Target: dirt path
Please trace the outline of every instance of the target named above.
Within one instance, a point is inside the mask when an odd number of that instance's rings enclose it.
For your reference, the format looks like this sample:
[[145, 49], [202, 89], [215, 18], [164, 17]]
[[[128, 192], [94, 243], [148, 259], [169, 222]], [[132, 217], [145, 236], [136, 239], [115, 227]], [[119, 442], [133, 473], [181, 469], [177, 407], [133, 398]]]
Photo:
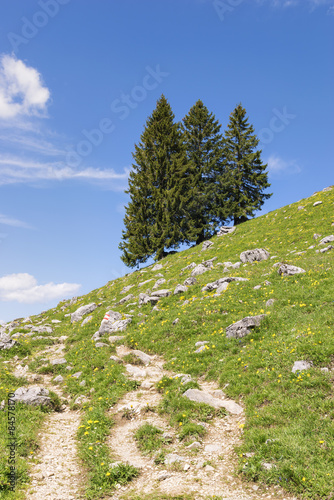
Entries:
[[[235, 474], [237, 459], [233, 448], [240, 442], [244, 420], [244, 415], [229, 415], [223, 418], [216, 418], [205, 424], [208, 433], [201, 442], [198, 450], [190, 450], [176, 438], [175, 429], [170, 427], [167, 419], [155, 412], [147, 411], [147, 407], [157, 406], [162, 396], [155, 389], [154, 383], [165, 375], [171, 375], [162, 369], [163, 360], [156, 355], [149, 366], [141, 368], [141, 376], [135, 373], [135, 379], [142, 379], [142, 386], [136, 391], [127, 394], [112, 411], [116, 422], [108, 441], [112, 456], [117, 460], [134, 465], [140, 469], [139, 477], [126, 486], [120, 487], [113, 495], [106, 498], [115, 500], [137, 498], [145, 498], [145, 495], [158, 495], [176, 496], [194, 494], [196, 499], [208, 498], [215, 495], [228, 500], [254, 500], [258, 499], [283, 500], [294, 500], [292, 496], [284, 494], [280, 487], [271, 488], [253, 483], [243, 483]], [[152, 424], [164, 431], [173, 439], [168, 449], [169, 453], [178, 457], [178, 461], [170, 465], [155, 465], [153, 458], [142, 455], [138, 449], [134, 437], [134, 432], [145, 422]], [[219, 388], [213, 383], [204, 382], [200, 384], [203, 390], [212, 394]], [[116, 352], [121, 357], [130, 351], [121, 345]], [[127, 418], [121, 416], [125, 414]]]
[[[82, 491], [82, 473], [77, 456], [76, 435], [81, 419], [80, 411], [71, 411], [66, 404], [62, 404], [62, 411], [52, 413], [47, 416], [39, 434], [40, 440], [40, 447], [31, 466], [31, 474], [32, 482], [26, 496], [26, 500], [71, 500], [83, 498]], [[54, 385], [50, 382], [54, 376], [44, 375], [38, 375], [37, 384], [55, 392], [64, 402], [63, 392], [60, 387]], [[64, 344], [49, 346], [38, 355], [43, 355], [50, 360], [62, 357]], [[27, 372], [28, 379], [32, 376]]]

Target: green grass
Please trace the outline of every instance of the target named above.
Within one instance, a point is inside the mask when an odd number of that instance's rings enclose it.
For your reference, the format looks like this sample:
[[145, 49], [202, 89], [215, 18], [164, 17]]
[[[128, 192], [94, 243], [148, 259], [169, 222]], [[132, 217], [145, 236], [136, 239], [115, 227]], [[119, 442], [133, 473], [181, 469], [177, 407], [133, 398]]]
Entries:
[[[212, 269], [197, 277], [197, 282], [183, 294], [162, 299], [158, 304], [159, 311], [153, 311], [151, 306], [114, 306], [124, 296], [119, 293], [125, 285], [134, 285], [129, 293], [138, 294], [153, 286], [156, 274], [150, 266], [117, 279], [79, 299], [76, 304], [61, 303], [55, 308], [31, 319], [36, 323], [46, 318], [62, 320], [51, 336], [68, 335], [64, 356], [73, 368], [69, 373], [64, 366], [47, 366], [46, 371], [63, 374], [64, 396], [73, 402], [78, 395], [88, 396], [89, 402], [82, 410], [82, 427], [78, 432], [80, 453], [87, 475], [87, 498], [97, 498], [112, 491], [115, 482], [128, 481], [137, 473], [133, 469], [109, 467], [113, 462], [105, 441], [113, 424], [109, 410], [123, 394], [136, 388], [124, 375], [124, 368], [108, 359], [115, 353], [115, 346], [96, 348], [91, 339], [108, 309], [133, 314], [132, 322], [125, 332], [127, 346], [162, 355], [166, 361], [166, 368], [176, 373], [189, 373], [195, 381], [182, 386], [179, 380], [164, 378], [158, 386], [164, 397], [157, 411], [166, 415], [179, 434], [217, 416], [213, 409], [204, 405], [197, 405], [181, 396], [188, 387], [199, 387], [195, 380], [199, 377], [217, 381], [227, 395], [245, 406], [246, 418], [241, 445], [238, 450], [240, 474], [246, 481], [251, 479], [270, 484], [279, 484], [288, 491], [310, 499], [328, 499], [334, 491], [334, 399], [333, 395], [334, 369], [334, 274], [333, 269], [334, 251], [316, 254], [319, 240], [313, 240], [313, 233], [319, 233], [323, 237], [334, 233], [334, 190], [320, 193], [240, 225], [232, 235], [212, 238], [213, 247], [201, 253], [201, 245], [161, 259], [163, 267], [160, 271], [167, 281], [163, 287], [172, 290], [189, 276], [191, 271], [180, 271], [189, 264], [218, 256]], [[0, 464], [0, 498], [17, 498], [28, 480], [29, 463], [25, 458], [38, 449], [37, 431], [45, 415], [40, 409], [25, 408], [20, 409], [19, 435], [21, 444], [18, 451], [19, 481], [16, 497], [6, 491], [6, 459]], [[49, 342], [22, 336], [18, 347], [0, 353], [2, 362], [17, 356], [35, 370], [41, 368], [41, 362], [33, 360]], [[226, 339], [225, 327], [247, 315], [266, 314], [265, 320], [249, 335], [240, 340]], [[227, 261], [237, 262], [242, 251], [254, 248], [265, 248], [276, 258], [244, 266], [226, 273], [216, 263]], [[0, 371], [0, 401], [26, 381], [12, 376], [10, 365], [2, 364]], [[231, 283], [221, 296], [214, 298], [214, 292], [201, 292], [203, 286], [223, 276], [238, 276], [248, 278], [247, 282]], [[90, 302], [103, 303], [92, 314], [93, 320], [81, 327], [79, 323], [71, 324], [67, 314]], [[282, 279], [273, 264], [284, 262], [302, 267], [306, 273]], [[5, 412], [0, 413], [0, 453], [6, 458], [6, 435]], [[296, 360], [313, 361], [313, 367], [304, 373], [292, 374], [291, 369]], [[200, 340], [208, 341], [207, 349], [195, 355], [195, 343]], [[274, 305], [268, 309], [265, 302], [270, 298], [276, 299]], [[77, 371], [83, 371], [79, 380], [70, 376]], [[262, 467], [264, 461], [274, 466], [269, 471]], [[153, 278], [151, 282], [141, 287], [138, 283]], [[324, 203], [314, 208], [313, 203], [320, 200]], [[243, 454], [250, 452], [255, 453], [250, 459]], [[178, 317], [180, 322], [172, 326], [173, 320]], [[83, 388], [79, 384], [83, 379], [87, 383]], [[263, 284], [258, 291], [252, 287]], [[298, 211], [299, 204], [306, 208]], [[326, 366], [329, 372], [321, 371]]]
[[163, 431], [152, 425], [148, 423], [144, 423], [135, 433], [134, 436], [137, 442], [137, 445], [140, 450], [141, 451], [146, 454], [151, 454], [155, 451], [159, 449], [165, 443], [162, 437]]

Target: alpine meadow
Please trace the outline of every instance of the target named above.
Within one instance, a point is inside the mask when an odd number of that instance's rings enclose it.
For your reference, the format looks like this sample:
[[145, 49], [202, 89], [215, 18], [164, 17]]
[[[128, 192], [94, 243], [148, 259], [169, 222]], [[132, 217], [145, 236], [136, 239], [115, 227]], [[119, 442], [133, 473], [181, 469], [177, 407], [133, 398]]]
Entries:
[[[208, 241], [162, 258], [158, 262], [114, 280], [86, 295], [60, 302], [58, 306], [36, 316], [11, 322], [1, 327], [1, 409], [12, 408], [15, 401], [17, 484], [15, 494], [10, 489], [10, 469], [7, 458], [7, 411], [1, 411], [1, 499], [46, 498], [48, 494], [63, 498], [184, 499], [212, 498], [264, 499], [330, 499], [334, 490], [333, 309], [333, 216], [334, 188], [330, 186], [310, 197], [232, 227], [225, 227]], [[178, 149], [178, 132], [175, 126], [169, 140], [175, 150], [175, 170], [184, 172], [185, 153]], [[70, 475], [63, 472], [61, 462], [72, 463]], [[207, 113], [199, 102], [193, 111]], [[137, 149], [138, 165], [142, 155]]]

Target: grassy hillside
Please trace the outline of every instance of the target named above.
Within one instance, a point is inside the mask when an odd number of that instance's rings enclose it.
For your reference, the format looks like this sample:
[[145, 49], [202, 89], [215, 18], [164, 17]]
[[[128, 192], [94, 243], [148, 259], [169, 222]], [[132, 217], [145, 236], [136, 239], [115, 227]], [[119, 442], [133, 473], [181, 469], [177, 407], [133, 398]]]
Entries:
[[[203, 252], [200, 245], [161, 260], [162, 270], [152, 271], [153, 266], [128, 274], [82, 297], [74, 305], [62, 301], [56, 308], [31, 318], [34, 323], [50, 324], [54, 318], [61, 321], [43, 341], [22, 334], [19, 346], [1, 352], [0, 385], [0, 402], [6, 395], [27, 382], [24, 378], [18, 379], [12, 375], [12, 361], [15, 355], [29, 365], [30, 371], [63, 375], [65, 380], [63, 388], [72, 407], [77, 395], [85, 395], [90, 401], [82, 406], [82, 425], [79, 431], [80, 453], [88, 475], [87, 497], [97, 498], [117, 482], [121, 484], [136, 475], [136, 471], [125, 465], [107, 476], [103, 465], [108, 459], [108, 449], [104, 442], [113, 423], [106, 411], [124, 393], [136, 388], [136, 383], [124, 377], [124, 367], [109, 359], [115, 352], [115, 345], [97, 348], [91, 336], [97, 331], [106, 312], [110, 310], [132, 315], [132, 322], [125, 331], [124, 344], [147, 352], [163, 355], [167, 369], [188, 374], [195, 380], [199, 377], [217, 381], [227, 395], [244, 405], [246, 413], [242, 447], [236, 451], [239, 457], [240, 473], [247, 479], [279, 485], [303, 498], [328, 499], [334, 496], [334, 333], [333, 329], [334, 307], [334, 250], [320, 254], [319, 240], [313, 237], [315, 232], [323, 237], [334, 234], [334, 189], [320, 192], [310, 197], [240, 225], [232, 235], [212, 238], [213, 246]], [[38, 446], [37, 430], [46, 413], [38, 408], [33, 409], [17, 405], [17, 426], [18, 482], [21, 489], [28, 480], [29, 456], [33, 458]], [[197, 282], [184, 293], [161, 299], [155, 311], [150, 304], [138, 307], [138, 294], [152, 288], [160, 272], [167, 281], [158, 288], [173, 289], [191, 275], [191, 270], [181, 270], [193, 262], [197, 264], [217, 256], [212, 268], [197, 277]], [[164, 378], [159, 387], [165, 396], [160, 411], [171, 414], [178, 427], [177, 413], [189, 416], [194, 410], [183, 406], [179, 382]], [[18, 491], [14, 494], [9, 491], [6, 440], [6, 414], [0, 413], [0, 454], [3, 458], [0, 467], [0, 498], [20, 498]], [[250, 335], [238, 340], [226, 338], [225, 327], [245, 317], [264, 313], [267, 317]], [[67, 361], [73, 368], [70, 372], [62, 365], [43, 364], [38, 353], [48, 345], [52, 345], [60, 335], [68, 336], [64, 353]], [[271, 258], [224, 272], [223, 261], [238, 262], [241, 251], [265, 247]], [[200, 291], [206, 284], [224, 276], [248, 277], [248, 282], [232, 282], [220, 296]], [[91, 301], [100, 305], [92, 314], [93, 319], [82, 327], [80, 322], [71, 324], [68, 314]], [[302, 267], [307, 272], [289, 277], [280, 277], [274, 264], [282, 262]], [[312, 361], [313, 367], [302, 372], [291, 373], [294, 362], [299, 360]], [[71, 374], [81, 370], [86, 383], [83, 388]], [[196, 341], [209, 341], [204, 351], [195, 354]], [[135, 298], [122, 305], [116, 305], [128, 293], [132, 293]], [[17, 332], [27, 333], [23, 323], [18, 322]], [[134, 285], [123, 295], [120, 290], [129, 285]], [[269, 298], [275, 299], [273, 306], [266, 307]], [[271, 468], [263, 468], [263, 462], [272, 464]], [[138, 286], [141, 282], [151, 279], [146, 285]], [[108, 343], [108, 334], [101, 341]]]

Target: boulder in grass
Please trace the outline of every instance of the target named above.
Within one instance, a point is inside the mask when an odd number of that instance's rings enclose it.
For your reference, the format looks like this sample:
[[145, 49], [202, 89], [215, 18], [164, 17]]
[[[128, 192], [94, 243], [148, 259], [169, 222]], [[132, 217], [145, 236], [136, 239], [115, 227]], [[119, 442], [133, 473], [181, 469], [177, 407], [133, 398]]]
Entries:
[[161, 278], [157, 280], [153, 287], [153, 290], [157, 289], [157, 288], [166, 282], [166, 279], [162, 278]]
[[82, 321], [81, 326], [83, 326], [89, 322], [94, 318], [92, 317], [94, 316], [90, 315], [88, 316]]
[[0, 334], [0, 350], [7, 350], [15, 346], [16, 345], [18, 345], [18, 342], [10, 337], [10, 336], [3, 331]]
[[187, 286], [179, 284], [178, 284], [175, 289], [174, 291], [174, 295], [187, 292], [188, 289]]
[[236, 228], [236, 226], [222, 226], [219, 230], [217, 234], [218, 237], [223, 236], [227, 234], [230, 234], [234, 232]]
[[[236, 277], [223, 277], [213, 282], [209, 283], [201, 289], [202, 292], [211, 291], [217, 289], [223, 285], [223, 284], [227, 283], [227, 284], [233, 281], [249, 281], [249, 279], [248, 278]], [[221, 290], [227, 289], [224, 287]]]
[[252, 329], [260, 325], [261, 321], [267, 316], [263, 314], [262, 315], [246, 317], [237, 322], [230, 325], [226, 328], [226, 338], [233, 338], [237, 339], [242, 338], [250, 333]]
[[89, 401], [89, 400], [85, 395], [81, 395], [79, 396], [75, 399], [74, 404], [78, 405], [82, 405], [88, 403]]
[[163, 268], [163, 265], [158, 263], [159, 264], [154, 265], [154, 268], [153, 266], [152, 271], [157, 271]]
[[204, 391], [196, 389], [189, 389], [182, 395], [192, 401], [199, 403], [203, 403], [207, 404], [212, 407], [217, 409], [224, 408], [228, 411], [233, 414], [241, 414], [243, 411], [242, 407], [233, 401], [229, 400], [219, 399]]
[[282, 275], [283, 276], [292, 276], [296, 274], [304, 273], [307, 272], [303, 269], [299, 267], [287, 264], [281, 264], [278, 269], [278, 274]]
[[193, 285], [197, 283], [197, 281], [195, 277], [190, 277], [186, 279], [183, 283], [183, 285], [188, 286], [189, 286]]
[[193, 277], [197, 276], [204, 273], [204, 272], [208, 271], [208, 267], [202, 264], [199, 264], [192, 270], [191, 275]]
[[57, 365], [66, 364], [67, 362], [65, 358], [58, 358], [60, 359], [55, 359], [50, 361], [50, 364], [54, 366]]
[[204, 251], [213, 246], [213, 242], [209, 241], [204, 241], [202, 247], [201, 251]]
[[135, 296], [132, 294], [128, 294], [128, 295], [121, 299], [118, 303], [118, 305], [121, 305], [127, 302], [133, 298]]
[[188, 270], [194, 269], [196, 267], [196, 263], [194, 262], [193, 262], [187, 266], [183, 268], [182, 267], [181, 273]]
[[328, 245], [328, 246], [320, 250], [320, 253], [325, 253], [330, 250], [334, 249], [334, 246], [332, 245]]
[[161, 290], [157, 290], [151, 293], [151, 297], [157, 297], [161, 298], [163, 297], [167, 297], [171, 295], [171, 291], [167, 289], [163, 289]]
[[105, 315], [101, 323], [98, 333], [94, 334], [93, 338], [97, 339], [106, 333], [111, 333], [125, 330], [127, 326], [131, 321], [131, 318], [122, 319], [122, 315], [118, 312], [112, 311], [108, 311]]
[[10, 398], [18, 403], [18, 402], [33, 406], [38, 406], [40, 405], [45, 406], [52, 406], [51, 398], [49, 396], [49, 390], [42, 387], [36, 386], [31, 386], [29, 387], [21, 387], [17, 389], [14, 393], [14, 397]]
[[294, 373], [304, 371], [310, 369], [313, 365], [313, 363], [312, 362], [302, 361], [296, 361], [293, 366], [292, 371], [291, 369], [292, 373]]
[[81, 320], [85, 315], [89, 314], [94, 311], [97, 307], [98, 306], [94, 303], [90, 303], [90, 304], [83, 306], [79, 307], [75, 312], [71, 314], [71, 323], [73, 323]]
[[240, 259], [242, 263], [250, 262], [251, 263], [255, 261], [259, 261], [266, 260], [268, 259], [270, 255], [268, 251], [262, 248], [258, 249], [257, 247], [256, 249], [250, 250], [245, 251], [240, 254]]
[[319, 243], [320, 245], [324, 245], [328, 243], [330, 243], [334, 241], [334, 235], [331, 235], [327, 236], [321, 239]]
[[134, 350], [133, 349], [132, 354], [143, 362], [146, 366], [150, 364], [152, 359], [149, 355], [139, 350]]

